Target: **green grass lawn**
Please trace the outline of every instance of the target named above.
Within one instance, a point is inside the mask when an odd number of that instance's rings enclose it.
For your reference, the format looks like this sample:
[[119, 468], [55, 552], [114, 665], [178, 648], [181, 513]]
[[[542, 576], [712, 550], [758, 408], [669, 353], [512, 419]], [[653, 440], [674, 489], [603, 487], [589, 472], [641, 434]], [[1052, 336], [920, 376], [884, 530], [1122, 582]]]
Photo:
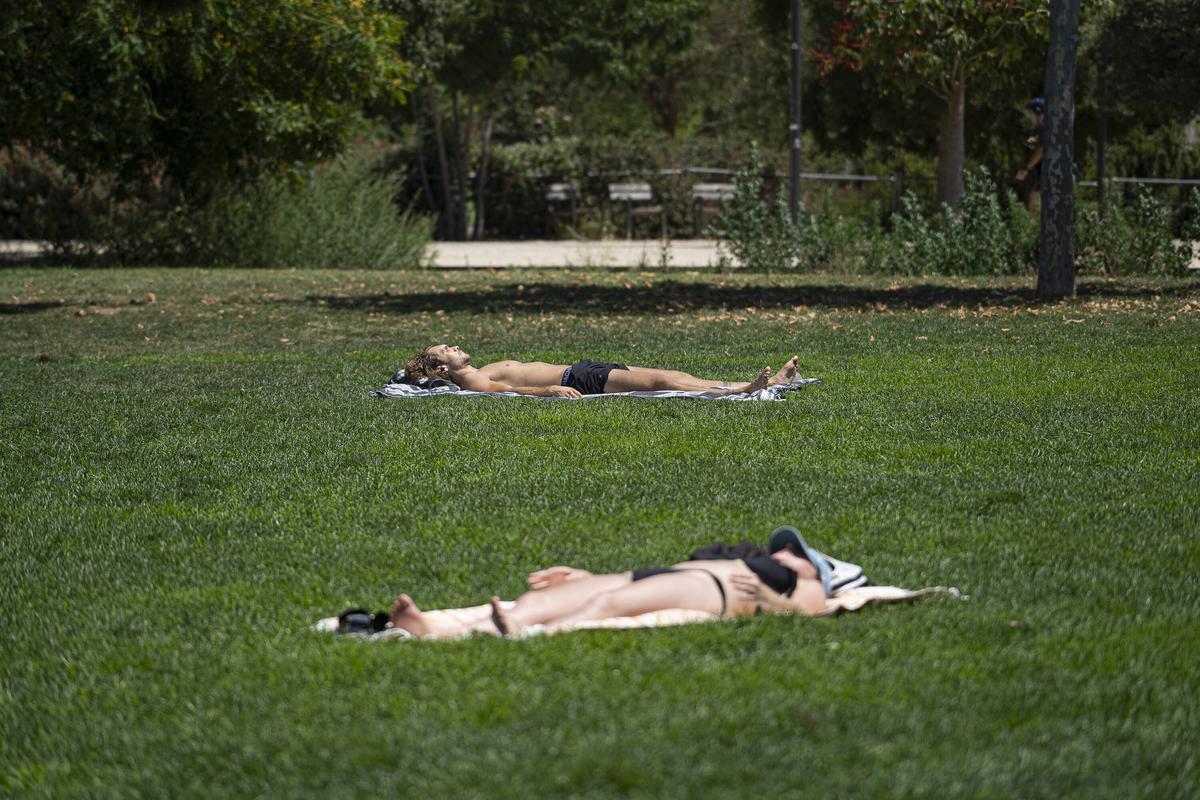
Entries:
[[[0, 268], [0, 797], [202, 797], [1197, 797], [1200, 781], [1200, 281], [1083, 281], [1077, 301], [1032, 305], [1030, 282], [563, 272], [384, 273], [30, 269]], [[760, 539], [781, 523], [798, 524], [816, 547], [862, 564], [876, 583], [958, 586], [970, 600], [937, 599], [830, 619], [762, 618], [673, 629], [581, 633], [536, 640], [364, 644], [306, 632], [313, 620], [354, 604], [382, 608], [402, 589], [426, 607], [479, 603], [493, 592], [516, 596], [526, 571], [557, 562], [604, 570], [671, 563], [711, 540]], [[413, 349], [435, 341], [460, 342], [480, 363], [504, 357], [568, 362], [583, 355], [738, 379], [799, 353], [802, 373], [825, 380], [780, 403], [462, 398], [404, 401], [368, 397]]]

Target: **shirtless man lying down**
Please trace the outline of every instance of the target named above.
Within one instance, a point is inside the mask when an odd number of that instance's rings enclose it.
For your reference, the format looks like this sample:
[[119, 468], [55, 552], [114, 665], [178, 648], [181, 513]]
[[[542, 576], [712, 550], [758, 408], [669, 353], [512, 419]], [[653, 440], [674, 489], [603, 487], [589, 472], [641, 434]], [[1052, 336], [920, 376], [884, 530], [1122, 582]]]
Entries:
[[750, 383], [732, 384], [725, 381], [702, 379], [681, 371], [654, 369], [584, 359], [570, 366], [539, 362], [499, 361], [477, 368], [470, 364], [471, 356], [458, 346], [440, 344], [426, 347], [405, 364], [405, 374], [409, 379], [434, 378], [447, 379], [464, 389], [485, 392], [513, 392], [530, 395], [578, 398], [584, 395], [636, 391], [672, 390], [709, 392], [720, 395], [748, 393], [779, 383], [790, 384], [797, 372], [797, 357], [793, 357], [772, 378], [767, 367]]

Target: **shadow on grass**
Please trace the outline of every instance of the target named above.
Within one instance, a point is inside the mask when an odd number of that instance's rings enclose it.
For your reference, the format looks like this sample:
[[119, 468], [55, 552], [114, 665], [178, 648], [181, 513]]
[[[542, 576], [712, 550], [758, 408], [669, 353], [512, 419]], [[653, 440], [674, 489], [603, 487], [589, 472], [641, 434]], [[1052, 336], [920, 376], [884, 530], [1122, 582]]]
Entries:
[[0, 316], [39, 312], [51, 309], [56, 309], [64, 307], [64, 303], [59, 301], [37, 301], [35, 302], [0, 302]]
[[[358, 295], [310, 295], [305, 298], [309, 303], [321, 303], [333, 309], [356, 310], [367, 309], [405, 313], [431, 311], [486, 313], [524, 311], [623, 313], [666, 313], [691, 310], [752, 307], [760, 309], [791, 308], [799, 306], [839, 309], [917, 310], [943, 306], [1012, 306], [1039, 303], [1032, 287], [965, 287], [925, 284], [888, 288], [856, 287], [835, 284], [788, 287], [754, 286], [719, 286], [671, 281], [631, 287], [538, 283], [522, 285], [500, 285], [493, 288], [457, 292], [385, 293]], [[1166, 286], [1089, 282], [1078, 285], [1077, 298], [1127, 300], [1188, 295], [1200, 290], [1200, 280]]]

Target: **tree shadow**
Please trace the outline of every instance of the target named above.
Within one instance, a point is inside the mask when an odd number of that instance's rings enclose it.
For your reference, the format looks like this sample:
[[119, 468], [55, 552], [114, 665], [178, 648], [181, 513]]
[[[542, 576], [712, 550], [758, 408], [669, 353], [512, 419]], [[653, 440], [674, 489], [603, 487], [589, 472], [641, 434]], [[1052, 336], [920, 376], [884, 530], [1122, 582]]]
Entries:
[[[782, 309], [803, 306], [829, 309], [918, 310], [938, 307], [1031, 305], [1039, 302], [1032, 287], [976, 287], [921, 284], [890, 288], [861, 287], [833, 284], [789, 287], [767, 286], [722, 286], [666, 280], [648, 286], [619, 286], [575, 285], [556, 283], [508, 284], [468, 291], [401, 293], [388, 292], [358, 295], [311, 294], [304, 300], [343, 310], [371, 310], [402, 313], [445, 311], [482, 313], [529, 312], [666, 313], [728, 308]], [[1200, 279], [1182, 284], [1167, 286], [1090, 282], [1079, 284], [1077, 298], [1086, 300], [1099, 299], [1129, 300], [1190, 295], [1200, 290]]]
[[58, 301], [32, 301], [30, 302], [19, 302], [15, 303], [7, 302], [0, 302], [0, 316], [33, 313], [54, 309], [64, 308], [65, 303]]

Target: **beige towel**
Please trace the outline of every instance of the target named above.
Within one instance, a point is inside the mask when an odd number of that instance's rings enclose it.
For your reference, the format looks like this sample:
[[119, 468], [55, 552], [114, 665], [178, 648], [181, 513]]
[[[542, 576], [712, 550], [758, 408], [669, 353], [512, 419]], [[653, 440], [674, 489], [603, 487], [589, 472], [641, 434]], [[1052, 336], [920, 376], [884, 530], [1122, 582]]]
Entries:
[[[826, 600], [826, 611], [818, 617], [856, 611], [868, 605], [885, 603], [912, 602], [935, 595], [962, 598], [960, 592], [952, 587], [930, 587], [918, 590], [909, 590], [888, 586], [867, 586], [843, 591]], [[618, 617], [583, 622], [560, 628], [554, 633], [588, 629], [623, 629], [670, 626], [719, 620], [717, 616], [707, 612], [685, 609], [670, 609], [629, 617]], [[490, 612], [490, 606], [485, 604], [471, 607], [431, 610], [423, 613], [432, 621], [471, 622]], [[401, 629], [390, 629], [365, 637], [374, 640], [379, 639], [412, 638], [411, 634]], [[313, 628], [319, 631], [337, 631], [337, 617], [331, 617], [319, 621]], [[523, 631], [521, 638], [545, 635], [547, 630], [541, 625], [532, 625]], [[512, 601], [504, 601], [505, 608], [514, 605]]]

